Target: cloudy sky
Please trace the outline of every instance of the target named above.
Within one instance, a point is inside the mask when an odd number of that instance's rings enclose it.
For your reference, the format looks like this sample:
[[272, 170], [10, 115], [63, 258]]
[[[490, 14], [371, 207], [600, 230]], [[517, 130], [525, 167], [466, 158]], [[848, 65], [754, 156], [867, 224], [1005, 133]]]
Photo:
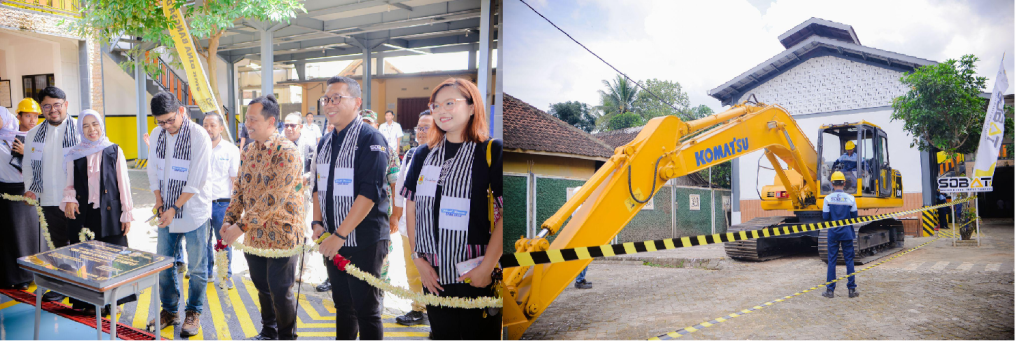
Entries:
[[[828, 1], [812, 0], [718, 0], [712, 1], [524, 0], [593, 51], [635, 80], [654, 78], [678, 82], [689, 95], [692, 107], [702, 103], [720, 112], [721, 103], [706, 93], [784, 50], [778, 36], [813, 16], [853, 26], [862, 45], [940, 62], [972, 53], [980, 58], [977, 70], [982, 77], [994, 78], [1004, 51], [1010, 93], [1015, 93], [1014, 60], [1014, 3], [1008, 0], [969, 1], [907, 0]], [[504, 2], [504, 91], [546, 111], [552, 103], [574, 100], [592, 104], [599, 104], [598, 90], [602, 89], [601, 80], [614, 78], [615, 72], [575, 44], [519, 1], [509, 0]], [[991, 91], [991, 79], [984, 90]]]

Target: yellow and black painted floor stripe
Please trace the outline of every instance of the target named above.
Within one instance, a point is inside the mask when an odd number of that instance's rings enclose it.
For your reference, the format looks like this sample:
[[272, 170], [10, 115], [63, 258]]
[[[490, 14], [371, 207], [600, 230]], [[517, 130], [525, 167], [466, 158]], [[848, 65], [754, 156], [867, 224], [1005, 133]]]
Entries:
[[931, 243], [939, 240], [939, 238], [933, 238], [933, 239], [921, 245], [894, 255], [886, 259], [863, 268], [853, 273], [835, 279], [792, 294], [745, 309], [711, 320], [680, 329], [648, 339], [651, 340], [666, 340], [678, 338], [725, 322], [728, 320], [735, 318], [761, 310], [795, 297], [823, 288], [832, 283], [836, 283], [849, 277], [857, 275], [921, 248]]
[[149, 159], [136, 159], [135, 162], [134, 169], [143, 169], [147, 168], [148, 160]]
[[760, 230], [733, 232], [638, 242], [631, 242], [618, 244], [529, 252], [508, 253], [501, 256], [499, 263], [502, 268], [506, 268], [564, 262], [568, 261], [656, 251], [694, 246], [786, 235], [838, 227], [858, 223], [863, 223], [898, 217], [904, 215], [954, 205], [971, 200], [975, 197], [969, 197], [944, 204], [899, 212], [818, 223], [769, 228]]
[[[251, 338], [259, 333], [262, 326], [257, 292], [251, 280], [237, 273], [232, 279], [236, 288], [229, 290], [218, 290], [215, 283], [208, 283], [205, 290], [206, 300], [200, 320], [200, 333], [187, 339], [196, 340], [234, 340]], [[329, 295], [313, 294], [314, 288], [310, 285], [304, 282], [302, 292], [299, 296], [299, 309], [297, 313], [297, 331], [300, 339], [333, 339], [335, 335], [335, 322], [336, 310]], [[154, 317], [150, 316], [149, 305], [157, 297], [152, 297], [151, 289], [146, 288], [139, 296], [136, 302], [127, 303], [121, 306], [124, 312], [119, 316], [119, 322], [144, 330], [149, 320]], [[383, 314], [384, 339], [428, 339], [430, 329], [429, 325], [404, 326], [396, 323], [394, 315]], [[180, 339], [180, 325], [161, 329], [161, 337], [168, 339]], [[179, 301], [179, 313], [184, 321], [184, 312], [188, 286], [185, 284], [186, 291]], [[0, 303], [0, 310], [19, 304], [16, 300]], [[31, 323], [23, 328], [33, 328]], [[34, 284], [28, 290], [35, 291]]]

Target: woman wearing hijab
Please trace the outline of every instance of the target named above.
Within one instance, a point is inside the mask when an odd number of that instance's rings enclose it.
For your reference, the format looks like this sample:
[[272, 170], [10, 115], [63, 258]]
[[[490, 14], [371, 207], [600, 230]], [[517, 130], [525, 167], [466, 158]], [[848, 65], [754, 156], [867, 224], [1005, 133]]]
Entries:
[[[17, 258], [38, 253], [43, 249], [39, 226], [39, 220], [34, 206], [30, 206], [23, 203], [0, 198], [0, 288], [28, 289], [33, 276], [27, 271], [20, 269], [16, 262]], [[19, 121], [15, 115], [9, 112], [6, 108], [0, 107], [0, 193], [12, 195], [21, 195], [25, 193], [21, 171], [11, 165], [12, 154], [11, 149], [17, 137], [25, 138], [25, 132], [19, 131]]]
[[[64, 157], [67, 177], [63, 200], [63, 209], [68, 219], [68, 230], [72, 240], [77, 240], [82, 228], [89, 228], [95, 236], [95, 240], [127, 247], [128, 242], [126, 237], [133, 219], [132, 214], [133, 205], [125, 157], [119, 146], [109, 141], [105, 134], [104, 119], [98, 112], [87, 108], [78, 115], [78, 128], [83, 137], [81, 142], [66, 153]], [[88, 314], [93, 305], [72, 299], [72, 307], [78, 309], [85, 308]], [[134, 300], [134, 295], [118, 301], [118, 304]]]

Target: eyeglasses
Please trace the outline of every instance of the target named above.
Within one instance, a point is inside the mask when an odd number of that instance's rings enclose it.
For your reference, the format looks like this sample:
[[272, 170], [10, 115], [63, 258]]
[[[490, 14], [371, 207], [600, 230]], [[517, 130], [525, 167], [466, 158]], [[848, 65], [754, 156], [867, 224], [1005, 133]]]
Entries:
[[58, 109], [66, 102], [64, 101], [51, 105], [49, 104], [42, 106], [42, 111], [45, 113], [50, 112], [54, 109]]
[[173, 115], [171, 119], [163, 121], [159, 120], [156, 121], [157, 125], [163, 126], [167, 126], [172, 125], [175, 123], [177, 119], [177, 115]]
[[418, 132], [426, 132], [428, 131], [430, 127], [426, 126], [422, 127], [415, 127], [415, 130]]
[[436, 103], [429, 103], [428, 108], [432, 113], [442, 107], [447, 111], [452, 111], [457, 103], [457, 102], [461, 101], [465, 101], [468, 103], [468, 99], [449, 99], [440, 104]]
[[337, 96], [330, 96], [332, 97], [327, 96], [321, 97], [319, 101], [321, 105], [325, 106], [331, 104], [340, 104], [342, 99], [347, 99], [349, 98], [354, 99], [359, 97], [349, 96], [345, 96], [339, 95]]

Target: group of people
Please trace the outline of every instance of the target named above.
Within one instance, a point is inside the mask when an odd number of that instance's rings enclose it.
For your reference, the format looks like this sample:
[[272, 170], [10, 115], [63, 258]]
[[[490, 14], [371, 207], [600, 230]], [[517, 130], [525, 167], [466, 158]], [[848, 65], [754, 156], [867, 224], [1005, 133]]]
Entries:
[[[245, 135], [238, 148], [223, 138], [224, 120], [218, 113], [207, 114], [200, 125], [192, 121], [172, 93], [154, 94], [149, 107], [157, 125], [147, 138], [150, 160], [146, 169], [157, 216], [157, 255], [187, 258], [188, 291], [183, 322], [179, 313], [179, 277], [172, 268], [159, 273], [161, 313], [148, 324], [157, 330], [181, 323], [181, 336], [197, 335], [208, 283], [213, 279], [214, 240], [241, 244], [260, 305], [262, 330], [254, 339], [293, 339], [297, 338], [295, 285], [302, 255], [286, 252], [328, 234], [319, 246], [320, 257], [328, 273], [327, 285], [337, 310], [336, 337], [342, 339], [383, 339], [384, 325], [381, 316], [383, 291], [339, 269], [330, 259], [339, 254], [366, 273], [385, 279], [392, 233], [401, 232], [410, 290], [446, 297], [494, 297], [496, 266], [502, 250], [502, 142], [489, 138], [485, 104], [473, 82], [453, 78], [440, 83], [431, 94], [428, 109], [420, 114], [415, 136], [420, 145], [399, 158], [398, 151], [402, 135], [392, 112], [387, 113], [387, 124], [377, 127], [376, 113], [363, 108], [359, 83], [347, 77], [330, 78], [320, 104], [328, 121], [323, 135], [310, 128], [313, 116], [293, 113], [281, 118], [280, 107], [272, 94], [251, 100], [245, 116]], [[77, 242], [80, 228], [91, 228], [97, 240], [127, 246], [133, 206], [125, 158], [120, 148], [106, 138], [103, 115], [85, 109], [76, 119], [67, 115], [67, 100], [64, 92], [50, 86], [39, 95], [39, 104], [24, 115], [36, 119], [42, 113], [46, 123], [26, 128], [20, 105], [18, 116], [0, 110], [0, 191], [39, 199], [55, 247]], [[500, 309], [458, 309], [413, 303], [413, 311], [396, 319], [404, 325], [429, 321], [434, 339], [496, 339], [500, 337]], [[3, 230], [2, 286], [25, 288], [32, 277], [17, 267], [16, 258], [47, 250], [40, 239], [39, 221], [31, 205], [0, 199], [0, 218], [15, 227]], [[50, 292], [43, 297], [49, 301], [64, 299], [60, 293]], [[24, 169], [13, 166], [20, 155], [24, 155]]]

